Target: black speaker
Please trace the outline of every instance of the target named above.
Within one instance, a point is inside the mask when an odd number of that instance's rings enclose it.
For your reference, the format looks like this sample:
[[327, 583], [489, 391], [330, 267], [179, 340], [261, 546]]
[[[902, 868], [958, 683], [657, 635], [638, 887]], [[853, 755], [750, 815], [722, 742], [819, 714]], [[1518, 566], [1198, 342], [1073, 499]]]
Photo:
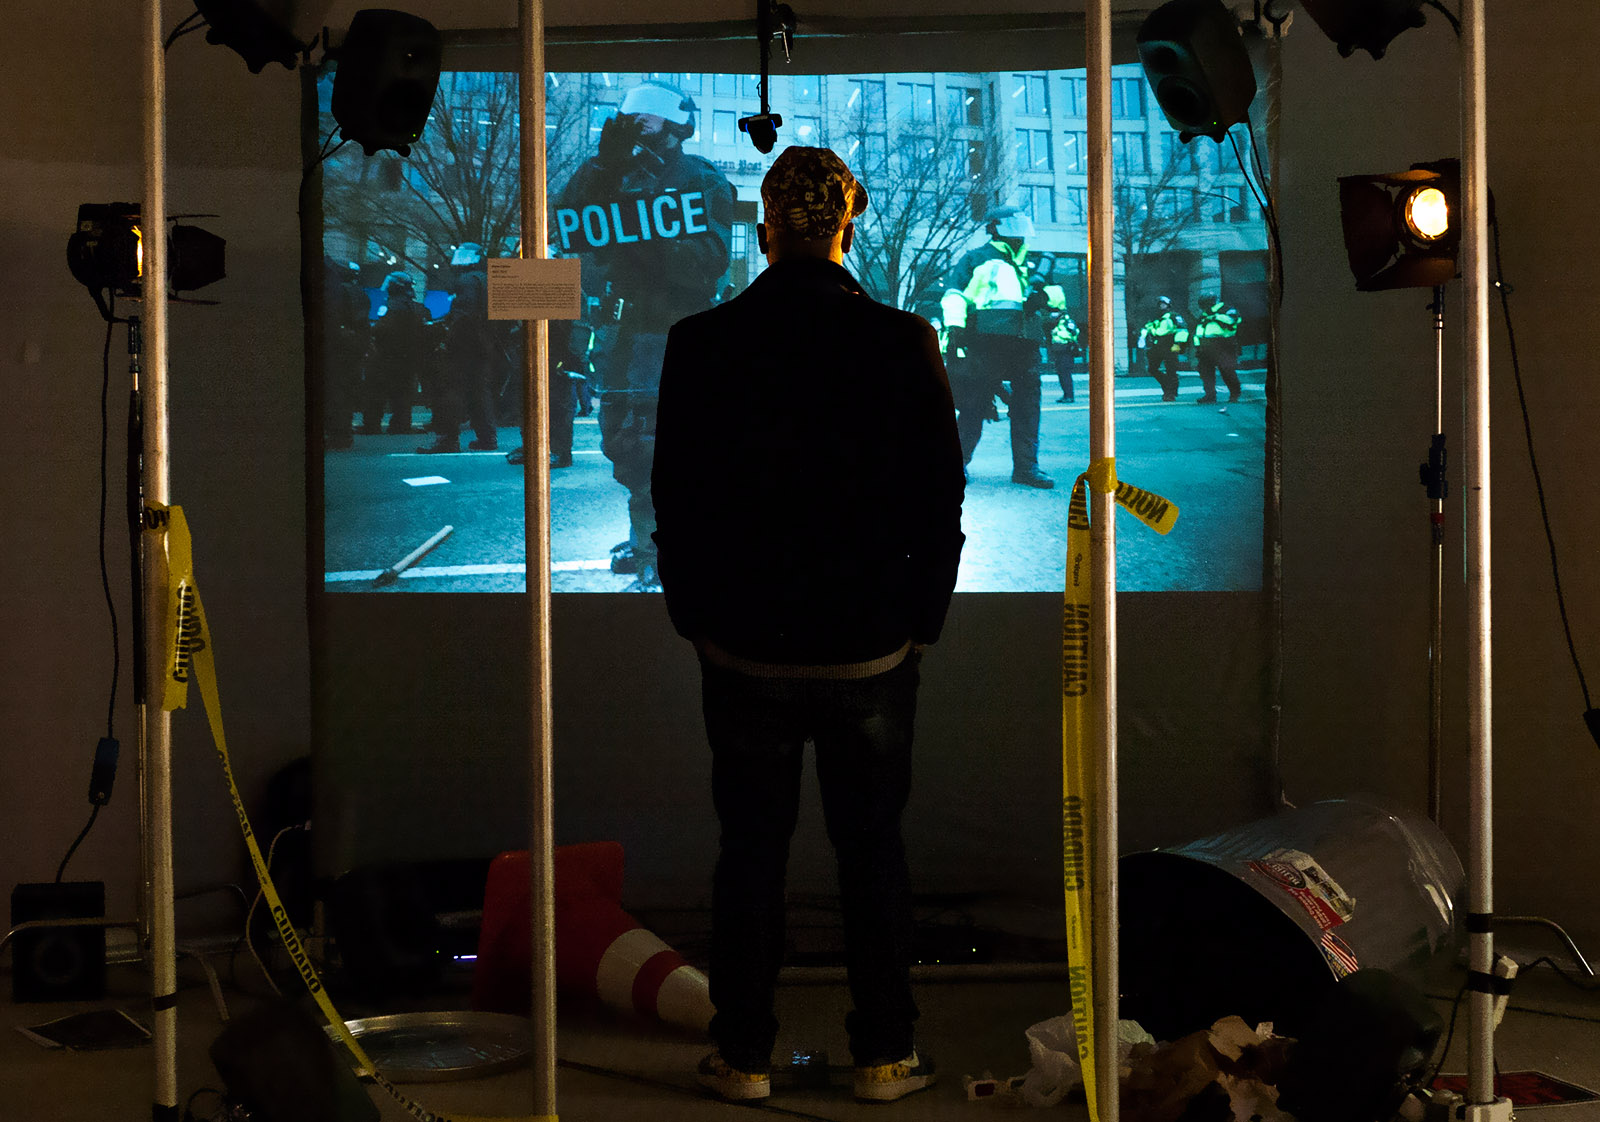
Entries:
[[361, 145], [368, 157], [381, 149], [393, 149], [404, 157], [423, 132], [437, 88], [442, 60], [442, 38], [428, 20], [403, 12], [383, 9], [364, 9], [356, 12], [338, 52], [331, 108], [343, 136]]
[[[12, 993], [14, 1002], [98, 1000], [106, 994], [105, 927], [97, 925], [33, 928], [17, 934], [12, 941], [13, 955]], [[11, 924], [54, 919], [104, 917], [104, 882], [18, 884], [11, 895]]]
[[380, 1112], [354, 1075], [343, 1048], [335, 1044], [310, 1014], [290, 1000], [280, 999], [231, 1021], [210, 1047], [210, 1057], [227, 1090], [229, 1100], [247, 1109], [253, 1122], [378, 1122]]
[[1326, 36], [1335, 43], [1341, 55], [1347, 57], [1357, 49], [1366, 49], [1375, 60], [1383, 57], [1390, 41], [1403, 31], [1425, 25], [1424, 0], [1303, 0], [1304, 9]]
[[1201, 134], [1222, 142], [1229, 128], [1245, 119], [1257, 89], [1254, 71], [1236, 19], [1220, 0], [1171, 0], [1149, 14], [1137, 34], [1139, 56], [1158, 103], [1184, 143]]

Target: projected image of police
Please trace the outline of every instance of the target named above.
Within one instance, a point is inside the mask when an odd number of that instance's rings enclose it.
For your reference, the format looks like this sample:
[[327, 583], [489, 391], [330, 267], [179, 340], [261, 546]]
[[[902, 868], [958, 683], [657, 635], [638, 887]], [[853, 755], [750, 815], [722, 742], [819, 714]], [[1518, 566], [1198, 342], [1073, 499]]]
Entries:
[[[659, 382], [668, 329], [678, 320], [712, 305], [728, 266], [735, 191], [721, 171], [707, 159], [683, 151], [683, 142], [695, 136], [697, 107], [690, 95], [670, 84], [652, 79], [629, 88], [615, 114], [602, 125], [597, 149], [560, 191], [554, 206], [556, 244], [561, 254], [581, 256], [590, 333], [584, 338], [598, 379], [600, 447], [627, 496], [627, 537], [610, 548], [610, 571], [634, 576], [630, 591], [658, 589], [653, 538], [655, 522], [650, 493]], [[577, 366], [579, 357], [569, 354], [561, 361]], [[570, 397], [561, 403], [564, 410], [575, 407]]]
[[[651, 592], [657, 589], [649, 483], [662, 347], [674, 321], [739, 296], [768, 266], [756, 240], [762, 176], [788, 146], [832, 148], [868, 187], [874, 206], [860, 218], [846, 265], [873, 299], [922, 315], [936, 329], [953, 394], [967, 477], [959, 592], [1040, 592], [1061, 590], [1070, 484], [1088, 467], [1091, 339], [1088, 326], [1087, 81], [1083, 70], [802, 74], [773, 74], [768, 96], [783, 120], [772, 152], [760, 153], [737, 125], [760, 100], [753, 74], [554, 71], [545, 76], [548, 256], [581, 262], [581, 317], [548, 325], [551, 589], [558, 594]], [[328, 592], [516, 592], [526, 588], [523, 324], [486, 320], [482, 278], [488, 261], [521, 254], [517, 76], [452, 70], [447, 62], [428, 128], [407, 158], [344, 148], [324, 162], [323, 571]], [[1171, 535], [1119, 534], [1119, 588], [1130, 592], [1260, 588], [1268, 239], [1233, 143], [1179, 142], [1135, 65], [1113, 69], [1112, 363], [1119, 478], [1169, 499], [1184, 512]], [[772, 345], [828, 325], [774, 321]], [[451, 531], [384, 584], [375, 579], [448, 527]], [[727, 364], [728, 378], [762, 378], [755, 356]], [[781, 567], [753, 550], [735, 561], [756, 571]], [[707, 404], [735, 444], [739, 419]], [[333, 130], [324, 75], [322, 136]], [[795, 455], [829, 458], [822, 442]], [[839, 411], [869, 408], [843, 394]]]

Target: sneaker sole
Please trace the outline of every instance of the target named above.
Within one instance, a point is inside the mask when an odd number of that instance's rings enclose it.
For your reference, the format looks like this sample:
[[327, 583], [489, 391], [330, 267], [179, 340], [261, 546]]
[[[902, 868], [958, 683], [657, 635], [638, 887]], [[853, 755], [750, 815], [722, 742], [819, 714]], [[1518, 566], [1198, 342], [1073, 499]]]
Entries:
[[728, 1085], [712, 1077], [697, 1076], [697, 1080], [702, 1087], [727, 1101], [742, 1102], [768, 1098], [771, 1093], [771, 1081], [764, 1081], [759, 1083]]
[[878, 1084], [867, 1084], [857, 1083], [854, 1088], [854, 1095], [856, 1099], [869, 1102], [887, 1102], [894, 1101], [932, 1086], [936, 1081], [936, 1076], [917, 1076], [908, 1079]]

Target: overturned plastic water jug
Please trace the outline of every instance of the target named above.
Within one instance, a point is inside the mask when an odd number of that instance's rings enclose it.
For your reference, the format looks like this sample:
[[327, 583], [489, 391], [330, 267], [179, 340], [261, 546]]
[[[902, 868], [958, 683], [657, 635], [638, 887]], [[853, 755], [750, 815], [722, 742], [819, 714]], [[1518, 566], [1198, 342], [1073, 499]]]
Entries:
[[1178, 847], [1127, 855], [1119, 861], [1121, 1017], [1135, 1020], [1160, 1040], [1174, 1040], [1232, 1013], [1252, 1024], [1270, 1020], [1279, 1034], [1295, 1036], [1337, 981], [1364, 967], [1379, 967], [1418, 985], [1455, 955], [1465, 881], [1462, 864], [1442, 832], [1429, 819], [1392, 812], [1374, 800], [1346, 799], [1312, 804]]

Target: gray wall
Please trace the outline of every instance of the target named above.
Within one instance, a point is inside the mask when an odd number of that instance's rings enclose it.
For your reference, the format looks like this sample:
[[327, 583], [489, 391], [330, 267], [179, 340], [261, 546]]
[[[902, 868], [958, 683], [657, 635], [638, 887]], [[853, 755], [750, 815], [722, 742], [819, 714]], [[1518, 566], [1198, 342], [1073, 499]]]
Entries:
[[[1284, 758], [1288, 795], [1298, 802], [1369, 790], [1421, 807], [1425, 741], [1426, 503], [1415, 474], [1432, 428], [1431, 333], [1423, 293], [1355, 294], [1342, 256], [1334, 179], [1342, 173], [1387, 171], [1456, 151], [1455, 43], [1439, 19], [1399, 40], [1383, 62], [1344, 58], [1301, 16], [1285, 47], [1281, 205], [1288, 285], [1284, 312], [1286, 663]], [[11, 282], [0, 287], [0, 377], [21, 417], [1, 449], [0, 485], [13, 516], [0, 557], [4, 604], [0, 885], [48, 879], [83, 820], [90, 753], [104, 726], [111, 654], [96, 558], [101, 321], [61, 260], [78, 204], [140, 195], [138, 21], [130, 6], [21, 2], [30, 42], [0, 77], [13, 112], [0, 119], [4, 245]], [[278, 68], [251, 77], [236, 56], [193, 36], [173, 49], [169, 77], [170, 210], [219, 212], [206, 224], [229, 239], [229, 279], [214, 290], [221, 306], [175, 308], [172, 322], [173, 494], [188, 512], [217, 650], [230, 737], [246, 798], [310, 744], [313, 688], [305, 581], [304, 403], [297, 279], [298, 78]], [[1593, 491], [1585, 482], [1599, 406], [1581, 267], [1595, 252], [1593, 224], [1561, 224], [1561, 203], [1586, 200], [1595, 170], [1587, 117], [1566, 107], [1582, 76], [1550, 46], [1552, 33], [1580, 42], [1600, 34], [1600, 13], [1537, 0], [1491, 29], [1491, 175], [1503, 223], [1529, 401], [1580, 655], [1594, 659], [1599, 600]], [[1600, 772], [1558, 622], [1502, 330], [1493, 328], [1498, 910], [1546, 914], [1592, 940], [1600, 937], [1600, 904], [1587, 884], [1588, 857], [1600, 849], [1600, 820], [1585, 812]], [[1030, 893], [1053, 881], [1056, 604], [1046, 597], [964, 597], [928, 669], [926, 762], [911, 840], [960, 887], [1002, 880]], [[558, 827], [570, 840], [607, 833], [629, 840], [631, 867], [689, 894], [711, 847], [688, 654], [644, 603], [590, 600], [557, 609]], [[1156, 596], [1124, 601], [1124, 827], [1130, 847], [1184, 839], [1260, 813], [1268, 792], [1252, 680], [1218, 652], [1256, 627], [1249, 597], [1169, 603]], [[362, 682], [321, 683], [370, 734], [367, 746], [327, 769], [334, 784], [356, 783], [357, 759], [412, 793], [368, 822], [326, 824], [351, 839], [419, 837], [417, 813], [454, 813], [457, 824], [487, 815], [468, 777], [517, 766], [517, 663], [423, 643], [428, 630], [410, 630], [410, 656], [362, 626], [355, 604], [317, 620], [316, 642], [362, 637], [394, 673]], [[175, 719], [177, 879], [182, 891], [241, 878], [243, 855], [197, 707]], [[382, 692], [430, 683], [496, 687], [450, 703], [484, 751], [463, 766], [384, 755]], [[132, 912], [138, 831], [126, 657], [117, 724], [125, 752], [116, 797], [71, 867], [72, 877], [106, 879], [113, 910]], [[1447, 827], [1459, 846], [1466, 839], [1459, 496], [1451, 500]], [[126, 648], [128, 621], [120, 483], [125, 360], [118, 337], [112, 351], [109, 562]], [[484, 5], [411, 5], [445, 26], [489, 25], [513, 19], [511, 3]], [[550, 23], [641, 21], [642, 9], [618, 2], [550, 10]], [[233, 920], [222, 896], [180, 905], [179, 932], [220, 929]], [[648, 681], [643, 704], [596, 695], [626, 656]], [[1452, 342], [1447, 419], [1461, 489], [1459, 352]], [[683, 3], [651, 18], [745, 18], [744, 5]], [[515, 816], [517, 793], [501, 779], [490, 812]], [[1188, 614], [1195, 637], [1173, 649], [1171, 613]], [[1002, 872], [970, 856], [999, 849], [1016, 855]], [[639, 822], [678, 819], [667, 846]], [[612, 779], [644, 774], [636, 802]], [[814, 835], [802, 841], [802, 864], [821, 860]], [[672, 730], [642, 748], [639, 730]], [[168, 27], [189, 9], [169, 4]]]

